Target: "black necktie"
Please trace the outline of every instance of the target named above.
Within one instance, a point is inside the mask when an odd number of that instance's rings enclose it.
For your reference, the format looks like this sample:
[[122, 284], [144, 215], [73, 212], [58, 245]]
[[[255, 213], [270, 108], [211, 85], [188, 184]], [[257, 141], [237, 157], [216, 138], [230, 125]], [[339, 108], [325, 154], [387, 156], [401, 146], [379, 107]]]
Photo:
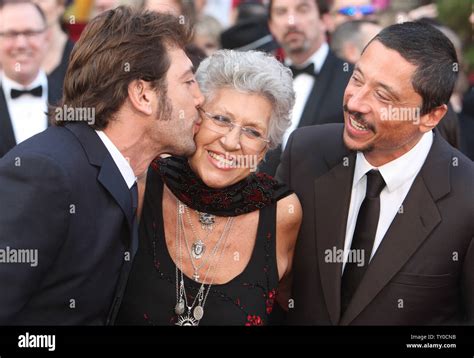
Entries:
[[132, 226], [131, 252], [131, 258], [133, 258], [137, 250], [138, 246], [138, 215], [137, 211], [138, 207], [138, 193], [137, 184], [136, 181], [130, 189], [131, 196], [132, 200]]
[[43, 89], [41, 85], [30, 90], [25, 90], [11, 89], [11, 98], [14, 99], [15, 99], [25, 94], [29, 94], [36, 97], [41, 97], [43, 92]]
[[290, 68], [293, 74], [293, 78], [297, 77], [300, 74], [305, 73], [310, 75], [316, 77], [314, 63], [310, 63], [309, 65], [303, 68], [299, 68], [294, 66], [290, 66]]
[[348, 258], [356, 258], [363, 254], [364, 261], [362, 266], [360, 262], [353, 262], [356, 260], [349, 260], [346, 264], [342, 278], [341, 293], [341, 298], [342, 312], [345, 311], [349, 303], [368, 267], [377, 229], [380, 211], [380, 193], [385, 186], [385, 182], [379, 171], [371, 170], [367, 174], [367, 185], [366, 194], [359, 211], [351, 246], [351, 251]]

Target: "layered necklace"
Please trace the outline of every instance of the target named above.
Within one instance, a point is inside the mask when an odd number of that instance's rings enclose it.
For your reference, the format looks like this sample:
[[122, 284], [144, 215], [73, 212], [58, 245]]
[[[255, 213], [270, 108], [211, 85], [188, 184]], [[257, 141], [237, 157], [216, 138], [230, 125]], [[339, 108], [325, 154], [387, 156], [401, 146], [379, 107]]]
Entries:
[[[209, 264], [201, 285], [193, 301], [189, 304], [184, 283], [184, 274], [176, 265], [176, 299], [175, 312], [178, 317], [178, 321], [175, 325], [186, 326], [197, 326], [204, 315], [204, 307], [212, 285], [215, 278], [216, 269], [224, 251], [226, 242], [233, 223], [234, 217], [229, 217], [221, 234], [213, 249], [208, 256]], [[180, 267], [183, 267], [183, 260], [182, 245], [183, 237], [194, 271], [193, 277], [197, 282], [199, 279], [199, 270], [202, 266], [204, 262], [197, 267], [194, 262], [192, 252], [187, 241], [184, 227], [183, 212], [186, 211], [189, 213], [187, 206], [177, 199], [177, 213], [176, 236], [176, 253]], [[206, 288], [205, 283], [207, 280], [210, 276], [210, 281]]]
[[216, 216], [212, 214], [205, 213], [197, 211], [199, 217], [199, 221], [201, 224], [201, 228], [206, 232], [205, 241], [201, 240], [196, 231], [192, 222], [190, 214], [189, 209], [186, 205], [184, 205], [188, 222], [195, 238], [195, 240], [191, 246], [191, 254], [194, 259], [200, 259], [206, 251], [206, 247], [205, 242], [213, 230]]

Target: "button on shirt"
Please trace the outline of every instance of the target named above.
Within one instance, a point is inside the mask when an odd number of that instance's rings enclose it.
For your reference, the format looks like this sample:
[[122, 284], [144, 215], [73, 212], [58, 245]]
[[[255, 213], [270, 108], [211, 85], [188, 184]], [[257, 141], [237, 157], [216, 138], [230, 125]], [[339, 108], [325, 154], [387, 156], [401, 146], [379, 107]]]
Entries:
[[430, 150], [433, 140], [433, 132], [431, 131], [424, 134], [417, 144], [409, 151], [400, 157], [377, 168], [372, 166], [365, 158], [363, 153], [358, 152], [356, 158], [352, 190], [345, 238], [343, 271], [349, 254], [358, 214], [360, 207], [365, 196], [367, 181], [366, 173], [373, 169], [379, 170], [387, 186], [380, 192], [380, 214], [374, 244], [370, 258], [373, 257], [395, 217], [401, 208], [403, 202], [426, 159]]
[[[48, 83], [46, 74], [41, 70], [37, 77], [31, 84], [26, 87], [10, 79], [3, 72], [1, 75], [2, 88], [4, 92], [6, 103], [8, 109], [15, 138], [17, 144], [45, 130], [48, 124], [47, 114], [48, 88]], [[11, 98], [11, 89], [24, 90], [29, 90], [42, 85], [42, 97], [36, 97], [29, 94], [25, 94], [15, 99]]]

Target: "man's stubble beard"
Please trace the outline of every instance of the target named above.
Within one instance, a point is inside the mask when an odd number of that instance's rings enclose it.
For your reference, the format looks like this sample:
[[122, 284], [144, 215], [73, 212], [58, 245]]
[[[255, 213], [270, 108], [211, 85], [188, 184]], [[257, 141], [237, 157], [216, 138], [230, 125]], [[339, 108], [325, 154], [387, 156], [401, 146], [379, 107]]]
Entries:
[[[175, 134], [175, 136], [171, 136], [164, 132], [164, 136], [162, 133], [162, 138], [167, 138], [170, 142], [166, 151], [175, 156], [180, 156], [189, 157], [195, 153], [196, 147], [193, 136], [183, 135], [186, 133]], [[175, 113], [174, 107], [166, 93], [162, 96], [160, 96], [159, 104], [160, 108], [157, 112], [158, 114], [156, 120], [167, 122], [167, 126], [171, 128], [176, 125], [176, 121], [187, 120], [180, 118], [178, 113]], [[185, 127], [181, 129], [191, 132], [192, 128]]]

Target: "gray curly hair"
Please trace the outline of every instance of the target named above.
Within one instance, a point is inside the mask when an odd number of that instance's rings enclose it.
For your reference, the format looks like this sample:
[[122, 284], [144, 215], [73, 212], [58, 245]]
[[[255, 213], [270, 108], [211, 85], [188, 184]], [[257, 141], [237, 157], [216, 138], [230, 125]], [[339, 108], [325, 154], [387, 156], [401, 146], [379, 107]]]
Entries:
[[275, 149], [282, 141], [283, 135], [291, 123], [291, 111], [294, 105], [295, 97], [292, 82], [292, 72], [272, 56], [263, 52], [253, 51], [242, 52], [230, 50], [219, 50], [200, 64], [195, 76], [206, 101], [210, 101], [217, 90], [224, 88], [230, 88], [241, 92], [260, 95], [271, 102], [272, 112], [269, 123], [268, 137], [270, 141], [268, 149]]

